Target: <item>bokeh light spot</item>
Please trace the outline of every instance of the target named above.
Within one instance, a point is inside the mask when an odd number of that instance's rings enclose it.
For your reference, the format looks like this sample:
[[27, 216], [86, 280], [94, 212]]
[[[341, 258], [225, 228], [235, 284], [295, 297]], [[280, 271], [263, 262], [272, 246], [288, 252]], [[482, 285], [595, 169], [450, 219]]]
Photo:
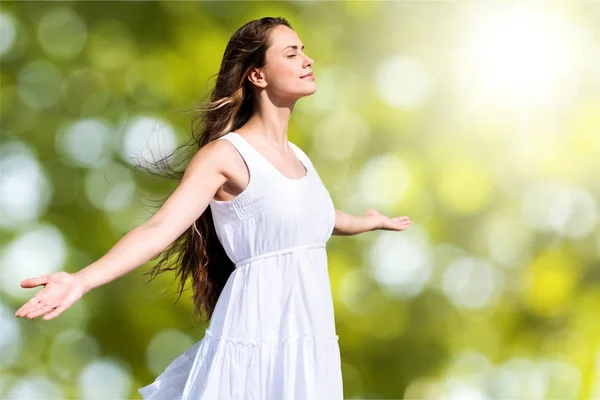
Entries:
[[371, 272], [376, 281], [389, 293], [400, 298], [410, 298], [418, 295], [429, 281], [431, 274], [431, 250], [425, 232], [413, 223], [408, 231], [401, 232], [382, 232], [377, 239], [370, 252], [370, 262]]
[[31, 229], [20, 234], [3, 249], [0, 259], [2, 265], [0, 287], [4, 293], [8, 294], [18, 299], [29, 299], [33, 294], [32, 289], [21, 288], [20, 284], [22, 280], [58, 271], [63, 269], [67, 254], [67, 247], [62, 234], [56, 227], [46, 224]]
[[190, 336], [178, 330], [168, 328], [157, 333], [152, 339], [148, 346], [146, 356], [148, 369], [156, 376], [163, 372], [169, 363], [194, 344]]
[[60, 58], [73, 58], [79, 55], [85, 45], [87, 37], [87, 30], [86, 25], [82, 18], [72, 9], [64, 6], [60, 6], [53, 9], [42, 17], [39, 23], [38, 30], [38, 41], [47, 54]]

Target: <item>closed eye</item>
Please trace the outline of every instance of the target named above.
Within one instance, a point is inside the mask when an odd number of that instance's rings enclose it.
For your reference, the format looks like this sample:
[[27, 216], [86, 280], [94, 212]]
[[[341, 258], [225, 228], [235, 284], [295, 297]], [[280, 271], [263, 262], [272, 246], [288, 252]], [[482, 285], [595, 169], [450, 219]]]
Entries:
[[288, 58], [294, 57], [297, 55], [289, 55]]

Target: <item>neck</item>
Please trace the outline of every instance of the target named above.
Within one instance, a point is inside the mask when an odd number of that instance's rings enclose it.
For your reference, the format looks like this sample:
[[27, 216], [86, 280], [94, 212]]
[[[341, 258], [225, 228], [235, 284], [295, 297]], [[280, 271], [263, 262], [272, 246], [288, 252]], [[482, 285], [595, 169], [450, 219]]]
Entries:
[[291, 109], [287, 107], [278, 108], [272, 105], [268, 107], [256, 111], [238, 132], [245, 132], [252, 136], [260, 136], [262, 140], [276, 147], [287, 148], [288, 144], [288, 125], [291, 114]]

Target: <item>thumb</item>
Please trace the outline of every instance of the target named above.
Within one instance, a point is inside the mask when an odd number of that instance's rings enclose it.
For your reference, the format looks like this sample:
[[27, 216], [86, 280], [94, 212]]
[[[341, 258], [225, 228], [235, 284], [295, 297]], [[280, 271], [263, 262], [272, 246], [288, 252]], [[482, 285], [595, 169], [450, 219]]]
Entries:
[[21, 283], [21, 287], [26, 288], [30, 288], [45, 284], [49, 282], [48, 279], [48, 275], [42, 275], [42, 276], [34, 278], [27, 279], [22, 281]]

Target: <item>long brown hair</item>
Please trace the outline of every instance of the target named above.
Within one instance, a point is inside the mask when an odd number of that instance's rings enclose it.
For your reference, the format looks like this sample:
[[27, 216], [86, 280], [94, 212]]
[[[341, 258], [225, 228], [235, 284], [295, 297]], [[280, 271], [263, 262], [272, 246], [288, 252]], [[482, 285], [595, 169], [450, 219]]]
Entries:
[[[137, 162], [137, 166], [157, 177], [180, 180], [186, 168], [176, 169], [171, 162], [177, 152], [186, 148], [185, 165], [199, 148], [229, 132], [239, 128], [248, 121], [255, 109], [251, 84], [246, 77], [253, 68], [262, 67], [266, 64], [266, 52], [270, 45], [270, 32], [278, 25], [292, 26], [282, 17], [267, 17], [248, 22], [236, 31], [229, 40], [225, 49], [214, 88], [210, 92], [210, 101], [206, 106], [198, 105], [191, 109], [198, 112], [192, 118], [192, 136], [190, 140], [159, 160], [150, 162], [152, 168], [146, 168]], [[235, 266], [226, 254], [216, 235], [210, 207], [207, 207], [203, 214], [181, 235], [162, 252], [151, 259], [158, 261], [154, 267], [143, 275], [150, 275], [149, 282], [160, 273], [167, 271], [176, 271], [175, 280], [179, 279], [179, 300], [185, 288], [185, 283], [188, 278], [192, 280], [194, 311], [194, 320], [204, 312], [207, 316], [206, 322], [211, 318], [218, 298]]]

